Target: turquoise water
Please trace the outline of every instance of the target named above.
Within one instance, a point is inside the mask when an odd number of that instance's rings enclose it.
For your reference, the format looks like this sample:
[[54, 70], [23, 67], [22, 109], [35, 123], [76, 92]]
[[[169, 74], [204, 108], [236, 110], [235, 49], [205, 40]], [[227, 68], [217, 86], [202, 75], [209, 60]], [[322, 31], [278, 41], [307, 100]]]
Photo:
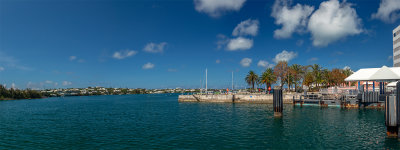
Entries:
[[322, 108], [310, 106], [302, 107], [294, 107], [288, 104], [284, 108], [284, 116], [280, 119], [274, 119], [272, 105], [262, 104], [203, 103], [178, 103], [176, 94], [166, 94], [164, 95], [133, 95], [111, 96], [71, 97], [30, 100], [0, 101], [0, 149], [91, 149], [147, 149], [152, 148], [175, 149], [203, 149], [207, 148], [216, 149], [328, 149], [336, 148], [341, 149], [400, 149], [400, 143], [398, 139], [386, 138], [384, 122], [384, 111], [371, 109], [359, 109], [348, 110], [337, 108]]

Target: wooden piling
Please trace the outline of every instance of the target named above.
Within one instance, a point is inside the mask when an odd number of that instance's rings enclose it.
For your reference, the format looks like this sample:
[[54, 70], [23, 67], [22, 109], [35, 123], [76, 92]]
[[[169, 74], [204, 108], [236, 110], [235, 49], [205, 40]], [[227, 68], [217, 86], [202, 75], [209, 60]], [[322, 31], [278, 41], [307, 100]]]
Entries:
[[283, 105], [283, 98], [282, 89], [274, 89], [273, 98], [273, 103], [274, 113], [274, 117], [282, 117]]
[[392, 137], [398, 137], [398, 131], [400, 122], [400, 115], [399, 117], [400, 112], [398, 109], [400, 108], [399, 105], [400, 107], [399, 101], [400, 103], [400, 82], [396, 84], [396, 96], [387, 96], [385, 100], [385, 123], [387, 127], [387, 136]]

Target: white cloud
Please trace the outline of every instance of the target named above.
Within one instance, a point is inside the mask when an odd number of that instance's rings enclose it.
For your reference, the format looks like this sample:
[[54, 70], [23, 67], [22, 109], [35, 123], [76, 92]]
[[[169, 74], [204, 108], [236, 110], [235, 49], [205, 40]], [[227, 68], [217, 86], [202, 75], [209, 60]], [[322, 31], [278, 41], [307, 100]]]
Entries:
[[268, 61], [260, 60], [257, 65], [257, 66], [265, 68], [271, 68], [275, 65], [269, 63]]
[[222, 15], [224, 13], [230, 11], [239, 11], [243, 5], [246, 0], [194, 0], [195, 8], [198, 12], [206, 13], [207, 14], [212, 17], [218, 17]]
[[142, 69], [151, 69], [155, 67], [155, 65], [149, 62], [145, 64], [142, 66]]
[[252, 59], [248, 58], [243, 58], [240, 62], [240, 64], [244, 67], [249, 67], [252, 62]]
[[311, 57], [313, 58], [308, 59], [309, 64], [311, 62], [318, 61], [320, 59], [316, 57]]
[[72, 82], [68, 81], [63, 81], [62, 84], [63, 86], [67, 86], [72, 85]]
[[346, 66], [342, 69], [345, 70], [350, 69], [350, 70], [352, 69], [348, 66]]
[[285, 50], [281, 51], [283, 52], [277, 54], [273, 60], [276, 64], [277, 63], [280, 61], [286, 61], [288, 62], [294, 58], [297, 57], [298, 54], [295, 52], [291, 51], [289, 52]]
[[75, 61], [80, 63], [84, 63], [86, 61], [83, 59], [78, 59], [78, 57], [76, 56], [70, 56], [69, 59], [71, 61]]
[[4, 71], [6, 69], [4, 67], [0, 67], [0, 71]]
[[70, 56], [69, 59], [71, 61], [78, 59], [77, 58], [77, 56]]
[[233, 36], [243, 36], [247, 35], [256, 36], [258, 32], [259, 26], [259, 21], [257, 20], [248, 19], [248, 20], [243, 21], [237, 25], [234, 29], [232, 33]]
[[151, 43], [153, 42], [149, 43], [145, 46], [143, 50], [146, 52], [153, 53], [161, 53], [163, 52], [165, 47], [167, 44], [166, 42], [158, 43], [160, 44], [155, 43]]
[[50, 84], [52, 84], [54, 82], [52, 81], [47, 80], [43, 83]]
[[37, 90], [42, 88], [44, 86], [41, 84], [39, 84], [29, 81], [26, 85], [27, 88], [30, 89]]
[[400, 7], [400, 0], [381, 0], [379, 8], [377, 13], [372, 14], [372, 18], [381, 20], [388, 23], [392, 23], [396, 21], [396, 20], [400, 18], [400, 11], [399, 13]]
[[216, 61], [217, 65], [218, 64], [221, 62], [218, 58]]
[[14, 68], [20, 70], [26, 71], [30, 71], [34, 69], [20, 64], [20, 61], [11, 56], [9, 56], [5, 54], [0, 51], [0, 65], [7, 66], [9, 68]]
[[308, 17], [310, 16], [314, 9], [314, 7], [305, 5], [298, 4], [293, 7], [290, 7], [287, 0], [276, 0], [273, 6], [272, 12], [271, 16], [275, 18], [275, 24], [280, 25], [282, 25], [282, 28], [274, 31], [274, 37], [277, 38], [290, 38], [293, 32], [304, 30], [304, 28], [306, 25]]
[[12, 89], [16, 89], [16, 84], [14, 83], [12, 83], [11, 86]]
[[171, 72], [177, 72], [177, 69], [170, 68], [166, 71]]
[[125, 50], [121, 51], [118, 51], [114, 53], [112, 57], [116, 59], [124, 59], [128, 57], [133, 56], [138, 53], [136, 52], [138, 51], [130, 50]]
[[222, 34], [218, 34], [217, 36], [217, 40], [218, 39], [216, 43], [217, 45], [217, 49], [221, 49], [221, 48], [225, 47], [226, 44], [229, 43], [230, 39], [226, 36]]
[[246, 50], [250, 49], [253, 45], [253, 41], [254, 40], [241, 37], [237, 37], [239, 38], [231, 39], [227, 45], [227, 49], [230, 51], [242, 50]]
[[346, 37], [346, 36], [359, 34], [363, 31], [361, 28], [361, 19], [358, 17], [355, 9], [350, 7], [353, 5], [345, 1], [341, 3], [337, 0], [330, 0], [321, 3], [318, 10], [315, 11], [310, 18], [308, 25], [308, 28], [311, 32], [314, 46], [325, 46], [333, 42]]

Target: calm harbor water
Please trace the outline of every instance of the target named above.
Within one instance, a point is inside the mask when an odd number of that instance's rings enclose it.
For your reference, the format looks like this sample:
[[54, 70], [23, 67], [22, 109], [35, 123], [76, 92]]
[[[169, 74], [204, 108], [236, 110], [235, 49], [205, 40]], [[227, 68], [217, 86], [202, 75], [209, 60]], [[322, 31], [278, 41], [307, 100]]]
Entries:
[[386, 138], [384, 120], [384, 110], [360, 109], [347, 110], [338, 108], [321, 108], [312, 106], [296, 107], [287, 104], [284, 108], [284, 116], [280, 119], [274, 119], [272, 105], [262, 104], [203, 103], [177, 103], [177, 94], [161, 94], [159, 95], [130, 95], [52, 98], [33, 100], [0, 101], [0, 149], [53, 149], [57, 148], [66, 149], [128, 149], [170, 148], [177, 149], [231, 149], [235, 148], [242, 149], [329, 149], [333, 148], [346, 149], [400, 149], [400, 141], [396, 139]]

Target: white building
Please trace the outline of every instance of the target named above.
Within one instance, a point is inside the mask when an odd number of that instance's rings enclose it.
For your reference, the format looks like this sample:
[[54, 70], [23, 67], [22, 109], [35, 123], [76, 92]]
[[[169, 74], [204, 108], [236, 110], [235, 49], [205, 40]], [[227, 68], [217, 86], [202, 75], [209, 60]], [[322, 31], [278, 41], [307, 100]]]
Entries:
[[400, 67], [400, 25], [396, 27], [393, 31], [393, 67]]

